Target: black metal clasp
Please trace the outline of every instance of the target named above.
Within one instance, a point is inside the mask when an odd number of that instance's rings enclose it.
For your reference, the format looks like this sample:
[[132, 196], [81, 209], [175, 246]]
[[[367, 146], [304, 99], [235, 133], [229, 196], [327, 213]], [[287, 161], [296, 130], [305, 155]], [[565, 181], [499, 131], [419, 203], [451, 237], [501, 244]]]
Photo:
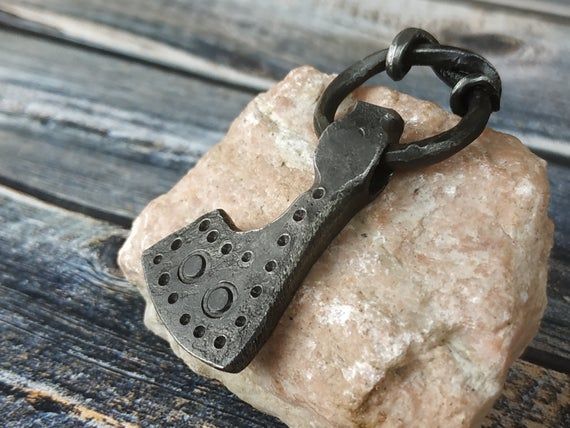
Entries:
[[184, 228], [163, 239], [144, 252], [143, 262], [146, 279], [154, 305], [163, 323], [178, 343], [191, 354], [210, 365], [224, 371], [237, 372], [246, 367], [269, 336], [304, 278], [318, 257], [351, 218], [383, 189], [392, 172], [382, 167], [383, 152], [388, 145], [397, 143], [403, 130], [403, 121], [395, 111], [359, 101], [352, 112], [328, 127], [321, 136], [315, 155], [315, 180], [313, 186], [296, 200], [283, 215], [262, 229], [240, 232], [222, 209], [206, 214]]

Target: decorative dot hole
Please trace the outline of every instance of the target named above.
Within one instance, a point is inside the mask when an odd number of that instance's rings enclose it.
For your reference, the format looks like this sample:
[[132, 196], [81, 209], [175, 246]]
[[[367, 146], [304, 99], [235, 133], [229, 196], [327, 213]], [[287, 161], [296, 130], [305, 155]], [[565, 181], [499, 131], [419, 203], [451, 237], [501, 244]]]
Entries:
[[250, 295], [255, 298], [259, 297], [260, 296], [262, 291], [262, 287], [258, 285], [258, 286], [253, 287], [250, 292]]
[[287, 234], [283, 234], [278, 238], [277, 242], [278, 246], [286, 246], [290, 241], [290, 236]]
[[176, 238], [171, 244], [171, 249], [174, 250], [178, 250], [182, 245], [182, 240], [180, 238]]
[[214, 346], [216, 349], [220, 349], [223, 348], [226, 342], [226, 338], [223, 336], [219, 336], [215, 338], [214, 342]]
[[189, 314], [184, 314], [180, 317], [180, 321], [179, 319], [181, 325], [187, 325], [190, 321], [191, 318]]
[[177, 301], [179, 296], [178, 295], [177, 293], [171, 293], [168, 298], [168, 302], [169, 304], [173, 304]]
[[293, 219], [297, 222], [303, 220], [306, 214], [306, 210], [304, 209], [297, 209], [293, 215]]
[[216, 241], [217, 240], [219, 236], [219, 232], [215, 230], [212, 230], [212, 231], [208, 233], [207, 238], [206, 238], [208, 242], [212, 243]]
[[321, 199], [325, 194], [325, 189], [321, 187], [317, 187], [319, 188], [314, 189], [312, 195], [314, 199]]
[[246, 322], [246, 318], [243, 316], [239, 316], [235, 321], [235, 325], [238, 327], [242, 327], [244, 326]]
[[241, 259], [243, 262], [247, 262], [251, 261], [253, 254], [251, 251], [247, 251], [245, 252], [244, 252], [241, 258]]
[[167, 285], [170, 279], [170, 274], [166, 272], [160, 275], [158, 279], [158, 284], [162, 286], [163, 286]]
[[232, 248], [232, 244], [230, 243], [225, 243], [221, 248], [221, 253], [225, 255], [229, 254], [231, 252]]
[[199, 231], [205, 232], [203, 231], [205, 231], [209, 228], [211, 223], [209, 219], [204, 219], [199, 225]]
[[203, 337], [205, 333], [205, 327], [200, 325], [195, 328], [193, 332], [194, 337], [199, 338]]
[[267, 262], [265, 266], [265, 270], [268, 272], [270, 272], [274, 271], [277, 266], [277, 265], [276, 261], [272, 260], [268, 262]]
[[163, 256], [159, 254], [155, 256], [153, 260], [153, 263], [156, 265], [161, 263]]

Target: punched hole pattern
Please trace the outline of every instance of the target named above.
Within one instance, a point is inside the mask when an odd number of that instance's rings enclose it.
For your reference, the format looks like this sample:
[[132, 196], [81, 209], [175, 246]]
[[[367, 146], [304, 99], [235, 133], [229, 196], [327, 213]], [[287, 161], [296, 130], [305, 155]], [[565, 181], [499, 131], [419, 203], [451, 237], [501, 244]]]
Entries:
[[170, 280], [170, 274], [167, 272], [165, 272], [160, 275], [158, 279], [158, 284], [162, 286], [164, 286], [168, 284]]
[[180, 238], [176, 238], [171, 244], [171, 249], [174, 250], [178, 250], [182, 245], [182, 240]]
[[305, 217], [306, 213], [306, 210], [302, 208], [297, 210], [296, 210], [293, 215], [293, 220], [297, 222], [298, 222], [302, 221]]
[[244, 326], [246, 322], [246, 318], [244, 316], [240, 316], [235, 319], [235, 324], [237, 327], [241, 327]]
[[223, 348], [226, 342], [226, 338], [223, 336], [219, 336], [215, 338], [214, 342], [214, 346], [216, 349], [220, 349]]
[[253, 254], [251, 251], [247, 251], [245, 252], [244, 252], [241, 258], [241, 259], [243, 262], [247, 262], [251, 261]]
[[312, 194], [313, 198], [317, 200], [322, 198], [325, 194], [325, 190], [323, 187], [319, 187], [315, 189], [314, 189]]
[[216, 230], [212, 230], [212, 231], [208, 233], [207, 238], [206, 238], [209, 243], [213, 243], [214, 242], [218, 239], [219, 235], [219, 232]]
[[203, 337], [206, 331], [204, 326], [200, 325], [196, 327], [195, 328], [193, 332], [194, 337], [199, 338]]
[[211, 223], [209, 219], [204, 219], [199, 225], [199, 231], [205, 232], [203, 231], [205, 231], [209, 228]]
[[282, 247], [287, 245], [290, 241], [290, 236], [287, 234], [282, 234], [278, 239], [277, 241], [277, 245]]
[[[283, 247], [289, 244], [291, 240], [291, 236], [287, 233], [283, 233], [278, 238], [276, 242], [278, 246]], [[217, 349], [222, 349], [226, 344], [227, 340], [225, 336], [220, 335], [215, 338], [212, 345]], [[293, 220], [299, 222], [305, 219], [307, 213], [304, 208], [298, 208], [293, 215]], [[206, 328], [202, 325], [197, 325], [193, 331], [194, 338], [201, 338], [205, 336], [206, 332]], [[323, 198], [326, 192], [324, 188], [318, 187], [312, 191], [312, 197], [316, 200]], [[206, 236], [206, 240], [211, 243], [217, 241], [220, 233], [216, 230], [211, 230]], [[262, 294], [263, 290], [262, 286], [256, 285], [250, 291], [250, 296], [255, 299]], [[204, 219], [198, 226], [199, 231], [204, 232], [208, 231], [212, 222], [208, 219]], [[233, 249], [233, 243], [227, 242], [220, 247], [220, 252], [225, 255], [229, 254]], [[170, 274], [166, 272], [159, 276], [158, 281], [159, 285], [165, 285], [169, 283], [170, 279]], [[264, 269], [268, 272], [273, 272], [277, 267], [277, 261], [271, 260], [265, 264]], [[179, 321], [181, 325], [188, 325], [192, 319], [190, 314], [185, 313], [180, 316]], [[235, 326], [240, 328], [246, 325], [247, 320], [245, 316], [238, 316], [234, 322]], [[250, 251], [246, 251], [241, 255], [241, 260], [246, 263], [251, 261], [254, 254]], [[176, 250], [180, 248], [183, 242], [180, 238], [176, 238], [171, 244], [171, 249]], [[179, 298], [178, 293], [171, 293], [168, 297], [168, 303], [173, 304], [177, 302]], [[159, 254], [154, 257], [153, 262], [156, 266], [163, 261], [163, 255]]]

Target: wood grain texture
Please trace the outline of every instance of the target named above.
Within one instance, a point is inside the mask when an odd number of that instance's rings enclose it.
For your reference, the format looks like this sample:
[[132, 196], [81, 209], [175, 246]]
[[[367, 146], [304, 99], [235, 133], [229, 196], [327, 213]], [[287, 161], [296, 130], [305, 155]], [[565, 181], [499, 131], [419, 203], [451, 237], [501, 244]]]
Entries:
[[[510, 370], [503, 392], [492, 411], [488, 416], [483, 426], [488, 427], [566, 427], [570, 426], [570, 385], [567, 375], [547, 370], [524, 362], [520, 362]], [[505, 408], [509, 409], [506, 413]]]
[[[442, 42], [462, 45], [484, 53], [496, 64], [504, 79], [503, 109], [492, 121], [492, 126], [516, 135], [541, 154], [552, 160], [549, 170], [552, 193], [551, 214], [557, 226], [549, 282], [549, 305], [539, 334], [525, 354], [526, 360], [561, 371], [569, 371], [570, 287], [570, 141], [568, 69], [568, 8], [560, 0], [511, 2], [507, 0], [450, 2], [415, 0], [299, 0], [278, 3], [254, 0], [173, 1], [166, 3], [149, 0], [0, 0], [0, 24], [25, 33], [0, 32], [0, 182], [71, 210], [126, 226], [149, 200], [168, 189], [215, 142], [256, 91], [264, 89], [296, 65], [308, 63], [333, 73], [386, 43], [404, 26], [419, 26], [435, 33]], [[126, 232], [121, 228], [49, 206], [0, 186], [0, 333], [3, 349], [0, 361], [0, 406], [6, 426], [151, 425], [192, 426], [282, 426], [278, 421], [249, 407], [217, 384], [192, 374], [170, 351], [166, 345], [142, 326], [143, 302], [134, 289], [121, 278], [114, 259]], [[520, 361], [512, 367], [504, 392], [484, 426], [570, 426], [568, 376]], [[447, 105], [448, 91], [425, 70], [415, 72], [399, 85], [380, 80], [404, 91]], [[38, 34], [43, 40], [26, 37], [26, 33]]]
[[[49, 202], [127, 227], [149, 200], [169, 189], [199, 158], [212, 145], [220, 139], [232, 120], [251, 98], [251, 94], [145, 66], [129, 61], [8, 32], [0, 32], [0, 53], [4, 59], [0, 67], [0, 183], [36, 196]], [[557, 226], [549, 291], [550, 303], [539, 334], [525, 355], [530, 361], [568, 372], [570, 365], [570, 346], [568, 339], [570, 304], [569, 260], [570, 248], [570, 219], [566, 214], [570, 209], [570, 168], [552, 162], [549, 169], [552, 191], [551, 212]]]
[[[74, 426], [92, 424], [103, 426], [160, 426], [279, 427], [284, 425], [242, 402], [218, 384], [193, 374], [169, 349], [167, 344], [146, 330], [142, 324], [144, 303], [135, 289], [120, 277], [114, 258], [126, 233], [123, 229], [42, 203], [37, 200], [0, 187], [0, 222], [7, 227], [0, 228], [0, 327], [3, 349], [0, 361], [0, 406], [3, 411], [3, 424], [10, 426]], [[522, 426], [528, 421], [539, 421], [548, 426], [558, 426], [569, 419], [568, 396], [568, 376], [518, 361], [511, 369], [505, 391], [486, 422], [490, 426]]]
[[0, 397], [4, 424], [20, 426], [76, 426], [90, 421], [113, 426], [125, 426], [129, 424], [190, 426], [205, 425], [225, 427], [244, 426], [262, 427], [279, 425], [274, 419], [254, 410], [219, 385], [194, 374], [170, 351], [168, 345], [147, 330], [142, 323], [144, 303], [135, 288], [122, 279], [115, 263], [116, 253], [124, 238], [125, 231], [116, 227], [48, 206], [10, 191], [0, 188], [0, 301], [0, 331], [3, 349], [0, 361]]
[[0, 64], [0, 181], [58, 204], [102, 218], [127, 225], [150, 199], [167, 190], [209, 147], [220, 139], [231, 121], [251, 98], [250, 94], [126, 61], [11, 33], [0, 32], [0, 53], [3, 59]]
[[[567, 119], [570, 108], [570, 91], [563, 71], [569, 68], [570, 44], [562, 42], [568, 37], [568, 19], [557, 19], [550, 14], [530, 14], [515, 8], [490, 6], [484, 3], [413, 0], [296, 0], [285, 2], [269, 2], [261, 0], [176, 1], [166, 5], [150, 0], [132, 0], [112, 3], [104, 0], [82, 0], [71, 2], [67, 0], [1, 0], [0, 19], [7, 25], [114, 52], [141, 60], [152, 61], [179, 71], [203, 75], [233, 84], [237, 81], [213, 70], [205, 74], [203, 69], [179, 61], [179, 54], [168, 54], [169, 48], [265, 79], [281, 79], [288, 70], [302, 64], [311, 64], [326, 72], [337, 72], [369, 53], [387, 46], [395, 34], [407, 26], [422, 27], [432, 32], [444, 43], [461, 45], [486, 55], [497, 67], [503, 79], [502, 113], [492, 116], [491, 126], [520, 136], [528, 145], [541, 152], [570, 158], [570, 124]], [[405, 92], [448, 105], [449, 92], [426, 70], [418, 70], [395, 86]], [[101, 33], [118, 32], [117, 42], [113, 45], [101, 40]], [[144, 50], [145, 40], [163, 47]], [[251, 88], [263, 89], [267, 84], [255, 85]], [[381, 82], [395, 84], [384, 77]]]
[[556, 18], [563, 20], [570, 17], [570, 4], [565, 0], [464, 0], [474, 3], [482, 3], [491, 7], [503, 7], [507, 10], [512, 10], [542, 15], [545, 15], [550, 18]]
[[561, 165], [550, 161], [548, 168], [550, 182], [551, 200], [549, 212], [555, 226], [554, 246], [551, 253], [548, 283], [548, 305], [541, 324], [541, 330], [525, 353], [524, 358], [537, 364], [567, 373], [570, 373], [570, 215], [570, 168], [566, 165]]

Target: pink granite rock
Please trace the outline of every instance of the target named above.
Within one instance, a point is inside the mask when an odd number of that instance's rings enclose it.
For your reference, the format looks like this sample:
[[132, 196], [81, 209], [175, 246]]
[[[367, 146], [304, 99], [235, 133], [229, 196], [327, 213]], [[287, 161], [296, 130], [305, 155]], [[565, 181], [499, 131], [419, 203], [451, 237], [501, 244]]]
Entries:
[[[292, 71], [285, 79], [269, 91], [255, 98], [234, 122], [225, 138], [208, 152], [199, 163], [166, 194], [152, 201], [135, 221], [129, 238], [120, 252], [119, 262], [128, 279], [138, 286], [147, 303], [145, 323], [152, 331], [170, 341], [173, 350], [196, 372], [218, 379], [245, 401], [295, 427], [444, 426], [475, 426], [490, 408], [499, 393], [509, 367], [536, 333], [546, 302], [547, 259], [552, 244], [553, 226], [547, 215], [548, 185], [544, 162], [532, 154], [516, 138], [487, 129], [476, 142], [444, 163], [395, 175], [384, 192], [350, 222], [314, 266], [268, 342], [246, 370], [236, 375], [219, 372], [194, 359], [174, 342], [157, 317], [142, 276], [141, 251], [210, 210], [223, 207], [241, 229], [261, 227], [277, 217], [313, 180], [312, 156], [317, 143], [311, 124], [315, 102], [331, 77], [306, 66]], [[458, 119], [437, 106], [382, 87], [360, 88], [353, 96], [397, 110], [406, 122], [403, 143], [434, 134], [452, 126]]]

